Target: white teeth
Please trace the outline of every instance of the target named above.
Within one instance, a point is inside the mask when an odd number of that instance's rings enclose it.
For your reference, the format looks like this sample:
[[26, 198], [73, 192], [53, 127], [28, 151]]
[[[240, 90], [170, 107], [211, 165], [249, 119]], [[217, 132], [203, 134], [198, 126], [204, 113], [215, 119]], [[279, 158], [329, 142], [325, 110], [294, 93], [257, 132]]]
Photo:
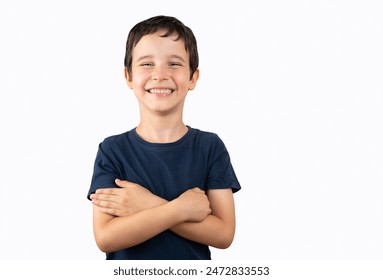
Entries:
[[169, 94], [173, 91], [170, 89], [150, 89], [149, 92], [155, 94]]

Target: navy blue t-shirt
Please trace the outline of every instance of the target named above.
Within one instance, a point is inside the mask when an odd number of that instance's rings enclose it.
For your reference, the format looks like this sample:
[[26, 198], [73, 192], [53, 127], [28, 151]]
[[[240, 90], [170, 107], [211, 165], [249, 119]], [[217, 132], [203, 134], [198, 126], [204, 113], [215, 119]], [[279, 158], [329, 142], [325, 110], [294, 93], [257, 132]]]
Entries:
[[[88, 197], [99, 188], [112, 188], [119, 187], [113, 182], [116, 178], [129, 181], [140, 185], [148, 189], [154, 194], [169, 201], [176, 198], [188, 189], [198, 187], [204, 190], [232, 188], [234, 193], [241, 188], [231, 163], [229, 155], [224, 144], [216, 134], [202, 131], [188, 127], [188, 132], [176, 142], [160, 144], [146, 142], [138, 135], [135, 129], [122, 134], [106, 138], [99, 146], [95, 162], [93, 175]], [[107, 259], [130, 259], [134, 260], [145, 259], [163, 259], [167, 260], [174, 259], [184, 259], [188, 260], [197, 259], [211, 259], [210, 251], [208, 246], [188, 240], [175, 234], [168, 229], [154, 237], [140, 244], [117, 252], [107, 253]]]

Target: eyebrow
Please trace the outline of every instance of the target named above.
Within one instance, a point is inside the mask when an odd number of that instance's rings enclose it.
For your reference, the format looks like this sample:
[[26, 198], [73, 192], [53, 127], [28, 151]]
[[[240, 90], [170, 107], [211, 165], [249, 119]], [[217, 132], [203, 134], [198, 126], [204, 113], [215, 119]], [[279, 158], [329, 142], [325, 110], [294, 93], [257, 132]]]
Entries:
[[142, 56], [140, 57], [136, 60], [137, 62], [148, 59], [150, 59], [154, 56], [148, 55], [144, 55], [146, 56]]
[[183, 58], [183, 57], [176, 55], [171, 55], [170, 58], [173, 58], [181, 60], [182, 62], [186, 62]]
[[[152, 59], [154, 57], [151, 55], [146, 55], [139, 57], [136, 61], [136, 62], [140, 62], [140, 61], [148, 59]], [[174, 58], [183, 61], [181, 62], [186, 62], [181, 56], [177, 55], [170, 55], [169, 57], [170, 59], [174, 59]]]

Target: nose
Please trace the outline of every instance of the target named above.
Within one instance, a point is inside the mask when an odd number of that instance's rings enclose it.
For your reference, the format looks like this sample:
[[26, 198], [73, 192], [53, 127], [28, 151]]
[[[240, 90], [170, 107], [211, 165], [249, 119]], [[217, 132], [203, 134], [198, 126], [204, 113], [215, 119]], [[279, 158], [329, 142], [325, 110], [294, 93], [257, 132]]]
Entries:
[[158, 81], [158, 82], [169, 79], [168, 78], [168, 75], [166, 70], [165, 67], [157, 66], [153, 71], [152, 76], [152, 80], [154, 81]]

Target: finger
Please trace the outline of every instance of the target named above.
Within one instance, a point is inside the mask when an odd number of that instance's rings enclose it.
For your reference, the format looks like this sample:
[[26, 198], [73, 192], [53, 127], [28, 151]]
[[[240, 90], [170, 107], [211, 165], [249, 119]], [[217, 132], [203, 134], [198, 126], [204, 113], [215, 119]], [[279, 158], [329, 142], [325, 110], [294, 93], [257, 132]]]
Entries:
[[120, 188], [99, 188], [101, 189], [97, 189], [95, 193], [98, 194], [105, 194], [114, 195], [118, 195], [119, 193]]
[[115, 179], [115, 181], [116, 185], [122, 188], [127, 187], [128, 187], [130, 182], [125, 180]]
[[101, 189], [97, 189], [95, 192], [95, 194], [112, 194], [116, 188], [99, 188]]
[[110, 209], [118, 209], [118, 204], [115, 203], [110, 201], [104, 201], [96, 199], [93, 199], [92, 202], [92, 204], [97, 206], [101, 208]]
[[102, 201], [108, 201], [118, 203], [120, 201], [120, 197], [116, 194], [95, 194], [92, 196], [92, 200], [95, 199]]
[[119, 216], [119, 211], [117, 209], [109, 208], [101, 208], [103, 207], [99, 208], [101, 212], [115, 216]]

